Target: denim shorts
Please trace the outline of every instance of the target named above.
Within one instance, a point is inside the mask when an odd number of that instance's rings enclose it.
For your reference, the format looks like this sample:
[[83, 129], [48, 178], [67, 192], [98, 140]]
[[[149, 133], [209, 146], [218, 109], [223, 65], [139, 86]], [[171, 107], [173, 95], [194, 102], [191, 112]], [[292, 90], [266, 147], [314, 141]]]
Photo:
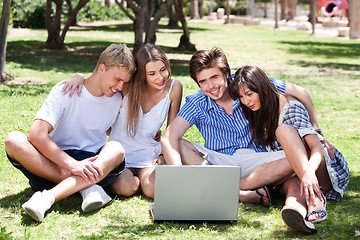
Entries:
[[[7, 156], [13, 166], [18, 169], [29, 179], [29, 183], [33, 190], [37, 191], [41, 191], [45, 189], [50, 189], [56, 186], [57, 184], [53, 182], [38, 176], [29, 171], [20, 163], [15, 161], [7, 154]], [[111, 184], [120, 174], [124, 170], [125, 166], [125, 161], [123, 161], [117, 168], [113, 170], [103, 179], [99, 182], [97, 184], [104, 188]], [[95, 156], [97, 153], [90, 152], [81, 150], [64, 150], [68, 155], [79, 161]]]

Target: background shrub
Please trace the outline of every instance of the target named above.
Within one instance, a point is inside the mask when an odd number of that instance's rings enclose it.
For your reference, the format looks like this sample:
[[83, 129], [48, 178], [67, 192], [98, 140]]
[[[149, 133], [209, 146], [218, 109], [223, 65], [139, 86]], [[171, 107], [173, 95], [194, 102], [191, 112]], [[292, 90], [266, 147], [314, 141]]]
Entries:
[[46, 2], [41, 0], [12, 0], [12, 26], [16, 28], [20, 27], [23, 28], [46, 28], [45, 19], [45, 14]]

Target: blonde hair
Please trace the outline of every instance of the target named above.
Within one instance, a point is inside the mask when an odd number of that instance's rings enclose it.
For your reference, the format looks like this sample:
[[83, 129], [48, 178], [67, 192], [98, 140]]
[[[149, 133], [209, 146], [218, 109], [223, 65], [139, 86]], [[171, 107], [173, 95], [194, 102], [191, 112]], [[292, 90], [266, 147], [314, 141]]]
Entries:
[[133, 79], [130, 83], [128, 97], [128, 104], [127, 127], [127, 134], [130, 136], [135, 136], [137, 130], [139, 117], [139, 112], [142, 101], [147, 84], [146, 75], [146, 64], [150, 62], [158, 61], [162, 61], [165, 65], [169, 73], [168, 80], [171, 76], [170, 63], [166, 55], [161, 48], [153, 44], [147, 43], [140, 47], [136, 53], [135, 58], [136, 65], [137, 69], [133, 77]]
[[134, 58], [131, 51], [130, 50], [125, 44], [112, 44], [106, 48], [100, 55], [96, 66], [93, 72], [97, 72], [98, 69], [100, 64], [104, 64], [107, 70], [108, 69], [114, 67], [122, 67], [126, 68], [129, 72], [131, 74], [135, 73], [136, 68]]

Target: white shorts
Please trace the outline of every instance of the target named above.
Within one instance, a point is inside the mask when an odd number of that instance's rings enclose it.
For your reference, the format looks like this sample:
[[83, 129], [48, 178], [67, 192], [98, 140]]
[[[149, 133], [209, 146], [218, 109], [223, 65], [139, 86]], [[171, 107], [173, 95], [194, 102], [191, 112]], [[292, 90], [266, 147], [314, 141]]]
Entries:
[[286, 158], [284, 151], [268, 152], [259, 152], [259, 153], [252, 149], [247, 148], [243, 148], [237, 149], [233, 155], [224, 154], [208, 149], [205, 147], [196, 143], [192, 143], [198, 151], [204, 154], [203, 158], [208, 161], [212, 165], [227, 165], [240, 166], [241, 170], [241, 177], [246, 177], [256, 169], [262, 165], [281, 159]]

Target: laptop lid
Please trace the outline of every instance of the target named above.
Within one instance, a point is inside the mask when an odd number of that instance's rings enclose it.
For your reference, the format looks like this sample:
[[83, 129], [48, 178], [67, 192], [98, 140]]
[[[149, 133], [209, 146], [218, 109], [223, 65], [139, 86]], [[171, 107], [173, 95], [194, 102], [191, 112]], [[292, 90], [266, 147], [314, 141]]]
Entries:
[[155, 175], [155, 190], [154, 203], [152, 207], [152, 213], [154, 220], [191, 220], [222, 221], [237, 220], [238, 212], [239, 191], [240, 179], [240, 167], [235, 166], [201, 165], [183, 165], [179, 166], [173, 165], [157, 165]]

